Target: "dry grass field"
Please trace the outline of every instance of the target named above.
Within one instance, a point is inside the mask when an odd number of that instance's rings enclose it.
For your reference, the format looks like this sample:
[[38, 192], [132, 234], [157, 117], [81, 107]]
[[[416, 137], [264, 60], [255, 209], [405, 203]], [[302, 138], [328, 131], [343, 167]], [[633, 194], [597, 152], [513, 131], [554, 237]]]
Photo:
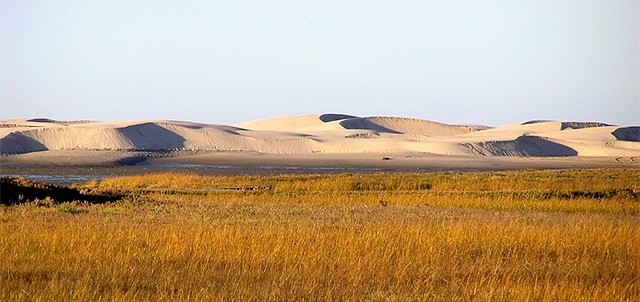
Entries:
[[0, 207], [0, 301], [301, 301], [479, 301], [640, 301], [640, 169], [600, 169], [596, 170], [530, 171], [479, 173], [305, 175], [216, 177], [191, 174], [151, 174], [94, 181], [78, 186], [82, 190], [123, 194], [122, 200], [99, 204], [76, 202], [35, 201]]

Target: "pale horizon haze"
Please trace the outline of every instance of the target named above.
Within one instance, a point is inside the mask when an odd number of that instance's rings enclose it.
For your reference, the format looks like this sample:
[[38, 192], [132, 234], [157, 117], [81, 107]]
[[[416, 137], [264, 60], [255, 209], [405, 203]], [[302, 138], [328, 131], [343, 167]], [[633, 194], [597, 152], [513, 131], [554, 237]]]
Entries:
[[582, 1], [148, 1], [36, 1], [0, 0], [0, 119], [47, 117], [62, 120], [131, 120], [166, 119], [230, 125], [270, 117], [308, 114], [341, 113], [362, 116], [393, 116], [417, 118], [447, 123], [481, 124], [494, 126], [537, 119], [572, 121], [596, 121], [621, 125], [640, 125], [640, 0]]

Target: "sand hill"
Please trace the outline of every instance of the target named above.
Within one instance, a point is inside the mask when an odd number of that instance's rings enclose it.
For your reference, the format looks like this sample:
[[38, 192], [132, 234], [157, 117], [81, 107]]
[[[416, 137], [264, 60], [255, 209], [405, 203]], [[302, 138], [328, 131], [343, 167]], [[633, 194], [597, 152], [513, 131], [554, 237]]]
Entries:
[[324, 114], [274, 118], [244, 123], [235, 126], [215, 125], [173, 121], [138, 121], [116, 122], [77, 121], [67, 122], [48, 119], [10, 120], [0, 122], [0, 150], [2, 154], [19, 154], [49, 150], [128, 150], [143, 151], [168, 150], [247, 151], [271, 154], [352, 153], [406, 153], [415, 152], [446, 155], [491, 156], [640, 156], [640, 126], [617, 126], [595, 122], [532, 121], [493, 128], [485, 126], [467, 125], [449, 125], [432, 121], [393, 117], [359, 117], [341, 114]]

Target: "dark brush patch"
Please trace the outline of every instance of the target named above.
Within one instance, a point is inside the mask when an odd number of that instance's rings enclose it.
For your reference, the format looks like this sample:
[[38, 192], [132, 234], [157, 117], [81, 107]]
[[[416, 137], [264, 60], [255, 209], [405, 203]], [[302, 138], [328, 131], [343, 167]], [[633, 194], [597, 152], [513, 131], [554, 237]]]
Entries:
[[87, 190], [79, 190], [79, 189], [40, 183], [22, 178], [2, 177], [0, 185], [0, 204], [5, 205], [12, 205], [29, 202], [37, 200], [51, 200], [55, 203], [78, 201], [93, 203], [104, 203], [118, 200], [122, 198], [121, 195], [106, 193], [94, 193]]

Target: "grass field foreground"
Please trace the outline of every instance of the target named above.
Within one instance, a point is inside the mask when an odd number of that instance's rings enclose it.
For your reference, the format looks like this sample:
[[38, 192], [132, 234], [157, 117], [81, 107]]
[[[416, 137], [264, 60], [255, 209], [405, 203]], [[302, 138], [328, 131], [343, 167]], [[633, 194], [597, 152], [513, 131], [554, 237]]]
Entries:
[[637, 301], [640, 297], [640, 209], [637, 186], [640, 170], [603, 170], [531, 171], [482, 173], [366, 174], [214, 177], [191, 174], [155, 174], [109, 179], [82, 185], [86, 189], [125, 193], [124, 200], [99, 205], [79, 202], [46, 205], [31, 203], [0, 207], [0, 300], [168, 301], [215, 300], [245, 301], [282, 300], [358, 300], [381, 301], [430, 300], [563, 301]]

